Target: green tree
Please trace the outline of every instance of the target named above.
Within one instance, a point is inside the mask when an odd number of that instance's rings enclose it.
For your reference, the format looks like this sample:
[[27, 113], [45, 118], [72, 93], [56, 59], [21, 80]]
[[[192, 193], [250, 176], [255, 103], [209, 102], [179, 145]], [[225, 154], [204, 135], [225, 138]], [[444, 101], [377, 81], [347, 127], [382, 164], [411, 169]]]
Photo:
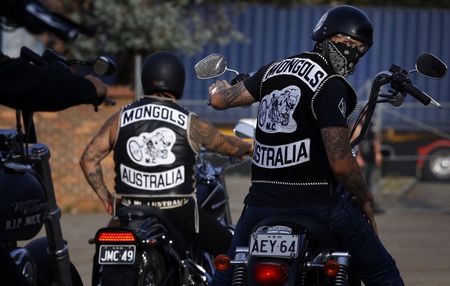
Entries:
[[[233, 28], [229, 15], [231, 15], [237, 7], [229, 7], [200, 0], [193, 1], [181, 0], [164, 1], [146, 0], [94, 0], [77, 8], [72, 16], [75, 20], [87, 25], [95, 27], [97, 32], [95, 37], [90, 38], [80, 36], [71, 50], [75, 56], [85, 57], [100, 53], [113, 55], [117, 58], [120, 68], [131, 71], [134, 55], [146, 55], [156, 50], [170, 50], [181, 51], [185, 53], [192, 53], [200, 51], [205, 44], [214, 40], [223, 44], [233, 39], [239, 40], [244, 38], [242, 34]], [[128, 81], [129, 77], [122, 72], [121, 81]]]

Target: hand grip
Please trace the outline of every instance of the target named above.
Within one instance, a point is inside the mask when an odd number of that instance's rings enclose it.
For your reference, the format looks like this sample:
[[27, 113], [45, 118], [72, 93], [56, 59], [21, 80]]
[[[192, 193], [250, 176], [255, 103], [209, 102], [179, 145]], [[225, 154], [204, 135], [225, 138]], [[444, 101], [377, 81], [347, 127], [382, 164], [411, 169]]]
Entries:
[[405, 91], [411, 95], [423, 104], [426, 105], [427, 105], [431, 102], [431, 98], [424, 92], [419, 89], [412, 84], [411, 83], [407, 83], [405, 86]]

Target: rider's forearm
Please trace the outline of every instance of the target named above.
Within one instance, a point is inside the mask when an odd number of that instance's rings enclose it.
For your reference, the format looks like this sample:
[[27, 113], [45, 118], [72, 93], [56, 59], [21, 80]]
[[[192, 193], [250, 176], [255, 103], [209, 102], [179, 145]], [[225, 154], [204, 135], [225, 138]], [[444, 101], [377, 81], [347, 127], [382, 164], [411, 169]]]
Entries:
[[350, 144], [348, 137], [348, 130], [344, 127], [329, 127], [321, 129], [322, 140], [324, 144], [330, 166], [337, 180], [343, 185], [345, 189], [362, 202], [367, 201], [371, 201], [371, 196], [368, 190], [360, 169], [355, 159], [352, 154]]
[[111, 195], [107, 187], [104, 182], [102, 169], [100, 163], [92, 159], [87, 158], [83, 156], [80, 162], [81, 167], [85, 176], [85, 177], [89, 184], [99, 197], [102, 201], [106, 201], [109, 196]]
[[252, 155], [253, 145], [249, 143], [232, 136], [224, 136], [224, 141], [221, 147], [220, 147], [227, 155], [235, 157], [241, 157], [245, 155]]
[[372, 202], [372, 196], [368, 191], [366, 183], [364, 179], [361, 174], [360, 170], [355, 161], [353, 164], [354, 166], [348, 172], [335, 174], [336, 178], [343, 186], [349, 193], [358, 198], [360, 203], [365, 202]]
[[225, 109], [231, 107], [243, 106], [251, 104], [255, 101], [248, 91], [245, 86], [242, 82], [238, 83], [235, 85], [231, 86], [225, 81], [218, 81], [210, 86], [210, 102], [212, 106], [216, 109]]

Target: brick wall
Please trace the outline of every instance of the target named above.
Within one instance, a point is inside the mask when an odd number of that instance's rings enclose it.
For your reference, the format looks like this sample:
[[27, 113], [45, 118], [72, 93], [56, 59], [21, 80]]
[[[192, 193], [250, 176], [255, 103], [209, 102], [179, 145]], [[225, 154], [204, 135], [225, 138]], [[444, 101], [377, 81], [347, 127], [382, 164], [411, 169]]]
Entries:
[[[132, 92], [126, 88], [117, 87], [111, 89], [109, 93], [117, 103], [113, 106], [100, 106], [98, 112], [94, 112], [93, 106], [89, 105], [76, 106], [56, 113], [35, 113], [34, 118], [39, 142], [43, 143], [50, 147], [51, 153], [50, 163], [52, 168], [52, 175], [58, 203], [63, 211], [77, 212], [98, 211], [103, 211], [103, 206], [84, 178], [78, 162], [85, 147], [107, 119], [121, 107], [132, 101]], [[0, 105], [0, 128], [15, 128], [15, 111]], [[102, 165], [106, 184], [112, 191], [114, 177], [112, 156], [110, 155], [102, 161]]]

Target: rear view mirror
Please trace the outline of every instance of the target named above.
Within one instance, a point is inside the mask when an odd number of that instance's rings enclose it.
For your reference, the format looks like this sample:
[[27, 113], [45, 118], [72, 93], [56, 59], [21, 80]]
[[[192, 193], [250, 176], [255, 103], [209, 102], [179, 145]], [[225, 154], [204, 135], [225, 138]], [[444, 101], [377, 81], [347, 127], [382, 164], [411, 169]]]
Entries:
[[215, 53], [206, 57], [198, 62], [194, 67], [195, 73], [199, 79], [208, 79], [220, 76], [227, 70], [227, 63], [223, 55]]
[[94, 60], [93, 63], [92, 67], [95, 73], [100, 76], [111, 76], [117, 73], [117, 67], [114, 61], [108, 57], [104, 56], [100, 56]]
[[435, 78], [441, 78], [446, 74], [447, 68], [446, 64], [438, 58], [433, 55], [429, 53], [425, 53], [421, 55], [416, 59], [416, 70], [423, 75]]

